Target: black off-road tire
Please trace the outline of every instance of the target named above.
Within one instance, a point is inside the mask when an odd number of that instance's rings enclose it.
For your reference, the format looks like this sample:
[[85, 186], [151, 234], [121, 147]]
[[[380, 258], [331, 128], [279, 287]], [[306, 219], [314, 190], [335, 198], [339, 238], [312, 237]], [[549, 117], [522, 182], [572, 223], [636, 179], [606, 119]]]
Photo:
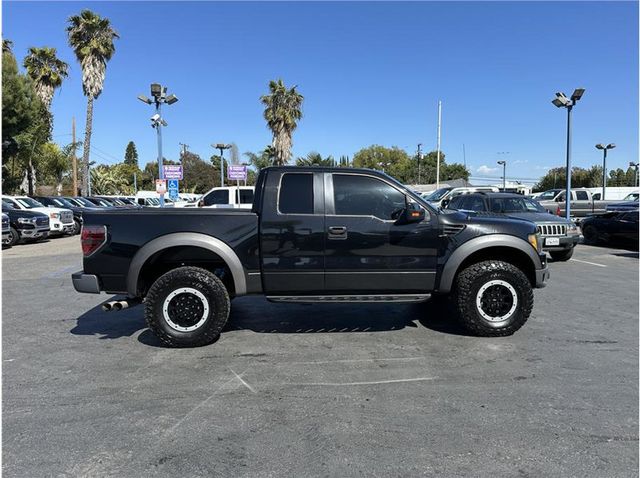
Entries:
[[20, 240], [20, 236], [18, 232], [15, 228], [11, 227], [10, 230], [10, 235], [8, 241], [7, 240], [6, 246], [11, 247], [17, 244]]
[[[468, 331], [475, 335], [491, 337], [511, 335], [523, 326], [529, 317], [533, 307], [533, 291], [530, 281], [522, 271], [512, 264], [496, 260], [489, 260], [470, 265], [459, 273], [456, 279], [452, 299], [459, 322]], [[514, 290], [517, 297], [517, 303], [514, 311], [500, 321], [491, 321], [482, 316], [477, 303], [477, 299], [481, 288], [491, 281], [502, 281], [509, 284]]]
[[565, 250], [559, 251], [549, 251], [549, 253], [552, 259], [557, 262], [566, 261], [567, 261], [572, 257], [574, 249], [574, 247]]
[[598, 243], [600, 240], [600, 236], [598, 231], [596, 227], [588, 224], [582, 229], [582, 233], [584, 238], [585, 243], [594, 244]]
[[[171, 347], [195, 347], [209, 344], [215, 341], [219, 336], [228, 319], [230, 311], [230, 301], [228, 293], [222, 281], [212, 273], [202, 268], [187, 266], [174, 269], [166, 273], [156, 280], [147, 293], [145, 300], [145, 319], [148, 326], [164, 345]], [[207, 316], [204, 320], [196, 329], [187, 331], [176, 330], [167, 320], [171, 314], [163, 310], [168, 296], [183, 288], [195, 289], [206, 298], [207, 304], [203, 303], [196, 295], [187, 293], [190, 299], [195, 301], [197, 306], [199, 301], [202, 308], [202, 316]], [[208, 314], [204, 314], [206, 304], [208, 308]]]

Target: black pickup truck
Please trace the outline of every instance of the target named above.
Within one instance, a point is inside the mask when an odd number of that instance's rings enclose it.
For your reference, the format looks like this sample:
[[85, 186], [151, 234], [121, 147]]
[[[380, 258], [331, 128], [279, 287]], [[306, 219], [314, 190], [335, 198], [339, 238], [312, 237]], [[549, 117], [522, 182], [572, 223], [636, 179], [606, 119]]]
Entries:
[[85, 212], [81, 238], [85, 269], [71, 276], [77, 292], [126, 294], [127, 300], [107, 302], [102, 308], [117, 310], [143, 300], [147, 324], [166, 346], [195, 346], [210, 343], [218, 337], [228, 318], [231, 298], [248, 294], [262, 294], [274, 302], [420, 302], [432, 296], [449, 297], [455, 315], [470, 332], [483, 336], [511, 335], [525, 323], [533, 307], [533, 287], [542, 287], [549, 274], [534, 223], [491, 216], [474, 217], [462, 212], [437, 210], [388, 175], [367, 169], [305, 167], [272, 167], [262, 170], [258, 178], [252, 209], [152, 208]]

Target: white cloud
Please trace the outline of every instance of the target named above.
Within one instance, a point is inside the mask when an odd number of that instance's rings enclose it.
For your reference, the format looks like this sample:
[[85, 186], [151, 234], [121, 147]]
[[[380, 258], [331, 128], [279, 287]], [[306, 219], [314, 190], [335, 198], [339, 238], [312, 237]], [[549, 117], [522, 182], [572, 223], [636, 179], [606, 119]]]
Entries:
[[489, 174], [494, 172], [497, 171], [498, 168], [492, 168], [486, 165], [481, 165], [481, 166], [477, 168], [477, 172], [483, 174]]

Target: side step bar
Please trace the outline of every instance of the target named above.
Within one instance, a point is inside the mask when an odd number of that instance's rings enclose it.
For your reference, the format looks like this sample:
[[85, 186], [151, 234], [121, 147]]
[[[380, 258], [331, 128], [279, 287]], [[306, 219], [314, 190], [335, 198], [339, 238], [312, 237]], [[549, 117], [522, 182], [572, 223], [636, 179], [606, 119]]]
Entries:
[[303, 303], [343, 303], [366, 302], [382, 302], [405, 303], [423, 302], [429, 299], [430, 294], [387, 294], [383, 295], [332, 295], [310, 296], [267, 296], [267, 299], [272, 302]]

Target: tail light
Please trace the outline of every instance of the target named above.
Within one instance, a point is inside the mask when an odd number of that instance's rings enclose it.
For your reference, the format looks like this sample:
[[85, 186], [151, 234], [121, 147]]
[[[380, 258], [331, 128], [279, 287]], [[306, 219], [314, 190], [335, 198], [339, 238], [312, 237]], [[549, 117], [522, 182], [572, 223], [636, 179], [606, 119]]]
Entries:
[[560, 206], [557, 206], [556, 213], [557, 216], [561, 216], [561, 211]]
[[107, 237], [106, 230], [106, 226], [102, 225], [97, 226], [93, 225], [83, 225], [81, 233], [81, 242], [83, 254], [86, 257], [92, 254], [100, 248], [106, 241]]

